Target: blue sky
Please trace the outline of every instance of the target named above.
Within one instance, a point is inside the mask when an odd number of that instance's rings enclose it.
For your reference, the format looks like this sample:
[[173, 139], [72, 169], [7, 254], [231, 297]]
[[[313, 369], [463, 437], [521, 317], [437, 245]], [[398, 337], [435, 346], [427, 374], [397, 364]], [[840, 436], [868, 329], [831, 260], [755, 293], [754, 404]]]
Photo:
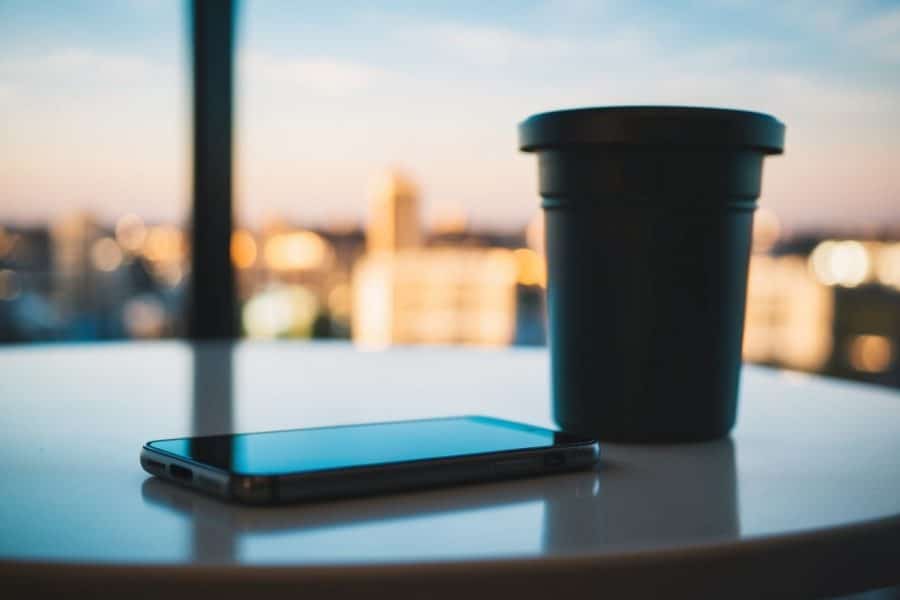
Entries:
[[[245, 0], [240, 6], [237, 181], [238, 217], [251, 224], [279, 214], [312, 224], [335, 219], [364, 219], [367, 181], [380, 167], [398, 165], [420, 182], [428, 215], [461, 206], [477, 225], [519, 227], [537, 210], [534, 158], [516, 152], [515, 124], [533, 112], [563, 107], [633, 103], [671, 103], [737, 107], [770, 112], [788, 124], [787, 155], [767, 162], [762, 202], [795, 227], [900, 223], [900, 2], [791, 1], [766, 3], [737, 0], [670, 3], [631, 1], [302, 3], [270, 0]], [[188, 103], [185, 5], [179, 1], [60, 2], [0, 0], [0, 110], [5, 115], [0, 147], [0, 219], [41, 220], [73, 208], [89, 208], [108, 220], [130, 210], [154, 219], [183, 219], [187, 209]]]

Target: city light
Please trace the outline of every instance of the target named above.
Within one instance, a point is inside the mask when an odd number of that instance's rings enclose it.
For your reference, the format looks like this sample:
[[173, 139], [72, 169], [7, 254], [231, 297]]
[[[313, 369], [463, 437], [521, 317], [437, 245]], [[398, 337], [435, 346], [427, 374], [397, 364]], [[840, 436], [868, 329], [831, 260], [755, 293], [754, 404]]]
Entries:
[[834, 310], [834, 290], [819, 283], [808, 270], [805, 261], [799, 256], [772, 257], [762, 254], [753, 254], [750, 262], [743, 346], [743, 356], [746, 361], [776, 364], [790, 368], [816, 371], [824, 366], [832, 353], [833, 343], [831, 326]]
[[136, 215], [132, 214], [128, 214], [121, 217], [117, 222], [115, 228], [115, 237], [120, 246], [124, 249], [132, 253], [138, 253], [142, 248], [147, 236], [147, 229], [142, 219]]
[[177, 261], [172, 263], [162, 263], [154, 265], [152, 269], [157, 278], [164, 284], [169, 287], [175, 287], [182, 281], [186, 273], [186, 269]]
[[318, 303], [314, 294], [302, 286], [296, 285], [289, 285], [274, 288], [263, 292], [249, 300], [244, 307], [242, 317], [244, 328], [248, 336], [252, 338], [302, 337], [309, 337], [318, 311]]
[[841, 241], [826, 240], [820, 243], [813, 251], [809, 259], [811, 269], [819, 281], [826, 285], [838, 285], [849, 288], [858, 286], [867, 279], [870, 268], [870, 260], [868, 251], [862, 243], [853, 240]]
[[267, 241], [264, 248], [264, 258], [268, 267], [276, 271], [294, 271], [324, 269], [331, 265], [333, 258], [333, 252], [327, 241], [318, 234], [308, 231], [297, 231], [288, 233], [276, 234]]
[[392, 328], [394, 324], [392, 302], [393, 298], [389, 295], [388, 274], [381, 258], [377, 264], [372, 264], [372, 259], [364, 258], [355, 265], [353, 276], [352, 301], [353, 306], [351, 328], [354, 344], [363, 349], [378, 350], [389, 347], [393, 340]]
[[[544, 215], [540, 212], [519, 232], [471, 229], [463, 210], [451, 204], [434, 212], [429, 233], [419, 218], [421, 202], [415, 181], [394, 171], [378, 177], [365, 230], [327, 226], [311, 231], [275, 214], [258, 232], [241, 227], [232, 233], [230, 255], [236, 270], [242, 329], [249, 338], [350, 338], [357, 347], [370, 350], [409, 344], [444, 344], [492, 346], [546, 342]], [[890, 316], [900, 289], [900, 244], [887, 233], [876, 239], [826, 239], [805, 256], [808, 240], [801, 235], [783, 240], [778, 218], [762, 209], [755, 220], [747, 293], [743, 347], [743, 360], [791, 369], [832, 374], [894, 385], [900, 347]], [[153, 338], [176, 336], [190, 270], [187, 232], [177, 224], [148, 224], [138, 215], [126, 214], [109, 225], [87, 212], [72, 212], [53, 222], [43, 233], [12, 225], [0, 227], [0, 307], [12, 314], [32, 301], [41, 311], [15, 339], [44, 339], [31, 332], [44, 328], [48, 340], [99, 322], [111, 333], [106, 337]], [[21, 261], [30, 255], [52, 266], [51, 276], [40, 280], [41, 271]]]
[[900, 243], [887, 244], [882, 247], [878, 255], [875, 266], [876, 276], [879, 282], [887, 286], [900, 290]]
[[242, 269], [247, 269], [253, 266], [257, 257], [257, 246], [254, 238], [252, 234], [245, 230], [236, 230], [233, 234], [231, 239], [230, 250], [232, 261], [237, 268]]
[[851, 366], [856, 370], [867, 373], [880, 373], [886, 371], [892, 364], [895, 352], [892, 341], [883, 335], [875, 335], [867, 334], [855, 336], [849, 341], [849, 357]]
[[91, 257], [92, 263], [97, 270], [108, 272], [114, 271], [122, 264], [123, 256], [121, 249], [115, 240], [109, 237], [102, 237], [94, 242], [91, 248]]
[[513, 254], [516, 260], [518, 273], [517, 275], [518, 283], [522, 285], [538, 285], [542, 287], [546, 287], [546, 266], [543, 257], [533, 250], [526, 248], [515, 249]]
[[146, 258], [155, 262], [177, 262], [183, 260], [186, 256], [186, 244], [183, 233], [175, 226], [161, 225], [150, 228], [144, 244], [143, 253]]
[[137, 338], [157, 338], [162, 336], [165, 330], [167, 321], [165, 309], [159, 300], [151, 296], [138, 296], [127, 301], [123, 308], [123, 320], [126, 328], [131, 336]]

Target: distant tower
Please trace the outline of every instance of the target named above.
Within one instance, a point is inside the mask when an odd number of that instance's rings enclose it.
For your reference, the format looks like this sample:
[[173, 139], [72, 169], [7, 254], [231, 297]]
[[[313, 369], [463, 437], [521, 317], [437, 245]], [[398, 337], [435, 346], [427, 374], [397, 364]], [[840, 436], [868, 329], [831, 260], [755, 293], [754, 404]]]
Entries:
[[92, 215], [82, 212], [68, 214], [53, 223], [50, 228], [53, 262], [54, 295], [58, 306], [67, 312], [76, 313], [88, 311], [95, 308], [97, 291], [94, 271], [91, 265], [91, 250], [94, 242], [102, 236], [102, 230]]
[[419, 192], [414, 182], [403, 174], [395, 170], [389, 170], [377, 175], [370, 184], [370, 213], [367, 231], [367, 248], [369, 252], [391, 252], [419, 247], [421, 243], [421, 228], [419, 212]]

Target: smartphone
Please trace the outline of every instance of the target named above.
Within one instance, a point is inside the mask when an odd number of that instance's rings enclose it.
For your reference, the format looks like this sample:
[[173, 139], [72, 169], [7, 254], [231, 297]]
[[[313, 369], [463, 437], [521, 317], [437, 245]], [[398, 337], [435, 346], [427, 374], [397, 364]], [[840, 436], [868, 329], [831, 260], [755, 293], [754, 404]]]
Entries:
[[462, 483], [514, 478], [588, 468], [599, 462], [599, 444], [595, 439], [484, 416], [468, 416], [447, 418], [159, 440], [147, 442], [141, 451], [141, 465], [150, 474], [231, 501], [260, 505], [365, 495]]

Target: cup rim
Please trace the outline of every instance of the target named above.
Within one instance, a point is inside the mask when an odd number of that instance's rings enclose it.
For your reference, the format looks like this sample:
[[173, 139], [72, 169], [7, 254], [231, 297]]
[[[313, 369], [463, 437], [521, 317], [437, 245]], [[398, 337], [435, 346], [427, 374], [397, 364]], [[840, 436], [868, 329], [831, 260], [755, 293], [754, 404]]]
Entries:
[[553, 149], [599, 146], [629, 146], [722, 147], [755, 150], [765, 154], [782, 154], [784, 146], [785, 126], [772, 115], [752, 111], [709, 107], [637, 105], [577, 108], [551, 111], [533, 115], [518, 125], [519, 149], [525, 153]]

